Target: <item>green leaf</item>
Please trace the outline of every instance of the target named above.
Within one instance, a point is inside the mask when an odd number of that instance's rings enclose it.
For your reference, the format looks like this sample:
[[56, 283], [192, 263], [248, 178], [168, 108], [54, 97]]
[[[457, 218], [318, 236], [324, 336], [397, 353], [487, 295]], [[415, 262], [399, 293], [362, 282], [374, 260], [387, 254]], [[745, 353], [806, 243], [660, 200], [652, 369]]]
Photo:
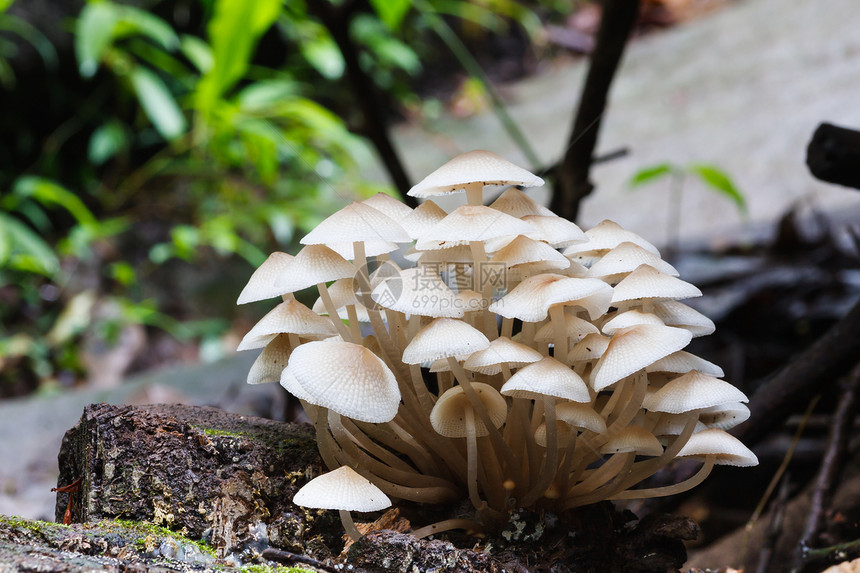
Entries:
[[129, 142], [128, 134], [122, 124], [116, 120], [111, 120], [98, 127], [93, 133], [90, 139], [88, 147], [88, 155], [90, 162], [99, 166], [122, 151], [128, 148]]
[[124, 5], [115, 7], [118, 17], [118, 25], [115, 31], [115, 37], [139, 34], [150, 39], [166, 50], [172, 51], [180, 46], [179, 38], [169, 24], [160, 18], [144, 10], [132, 6]]
[[743, 194], [735, 185], [730, 176], [716, 166], [704, 164], [694, 164], [689, 167], [689, 171], [696, 174], [707, 185], [714, 190], [727, 197], [735, 203], [740, 213], [747, 214], [747, 207], [746, 200]]
[[50, 180], [32, 176], [26, 176], [17, 179], [13, 187], [13, 193], [22, 198], [32, 198], [47, 206], [53, 205], [63, 207], [81, 224], [87, 226], [97, 226], [97, 219], [77, 195]]
[[209, 45], [201, 39], [194, 36], [186, 35], [181, 37], [180, 48], [182, 53], [200, 72], [204, 74], [209, 72], [213, 66], [214, 61], [212, 51]]
[[275, 80], [259, 81], [252, 84], [245, 88], [239, 93], [238, 98], [239, 105], [243, 110], [252, 111], [261, 110], [278, 104], [290, 97], [295, 96], [298, 91], [298, 86], [292, 80], [277, 79]]
[[412, 0], [370, 0], [370, 3], [381, 20], [393, 31], [398, 30], [405, 16], [408, 12], [412, 4]]
[[157, 75], [145, 68], [138, 66], [131, 71], [131, 79], [133, 87], [144, 110], [158, 132], [166, 139], [174, 139], [184, 133], [186, 129], [186, 120], [168, 88]]
[[213, 55], [213, 66], [198, 84], [197, 105], [202, 111], [207, 112], [214, 108], [216, 103], [246, 72], [256, 43], [261, 35], [272, 25], [281, 9], [281, 0], [216, 0], [215, 13], [207, 28]]
[[307, 61], [325, 78], [331, 80], [339, 79], [343, 74], [345, 67], [345, 62], [338, 46], [325, 27], [309, 20], [302, 23], [301, 30], [302, 40], [299, 45], [300, 51]]
[[644, 168], [634, 174], [629, 183], [629, 187], [637, 187], [668, 175], [672, 174], [675, 169], [673, 165], [666, 163]]
[[59, 271], [59, 261], [47, 243], [36, 233], [12, 216], [0, 212], [0, 227], [5, 233], [8, 238], [11, 248], [11, 255], [7, 261], [6, 266], [10, 268], [51, 276]]
[[86, 78], [94, 76], [104, 54], [111, 45], [114, 38], [114, 32], [119, 20], [119, 15], [114, 4], [107, 2], [92, 2], [86, 4], [77, 20], [75, 34], [75, 50], [81, 75]]

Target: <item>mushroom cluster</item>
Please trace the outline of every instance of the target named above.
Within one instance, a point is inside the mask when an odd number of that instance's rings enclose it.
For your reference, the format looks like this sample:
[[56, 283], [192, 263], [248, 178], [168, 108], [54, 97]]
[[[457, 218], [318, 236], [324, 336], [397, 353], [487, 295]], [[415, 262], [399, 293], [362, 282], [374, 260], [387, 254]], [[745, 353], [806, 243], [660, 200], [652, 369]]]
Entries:
[[[453, 519], [416, 530], [419, 537], [454, 527], [476, 531], [501, 525], [512, 509], [548, 507], [564, 510], [600, 501], [654, 497], [680, 493], [700, 483], [716, 464], [755, 466], [756, 456], [724, 430], [747, 419], [746, 396], [723, 379], [720, 367], [683, 350], [692, 338], [712, 333], [713, 322], [679, 300], [701, 295], [645, 239], [607, 220], [586, 232], [538, 204], [517, 188], [543, 185], [542, 179], [487, 151], [474, 151], [457, 157], [429, 175], [408, 193], [425, 201], [414, 210], [384, 194], [353, 203], [330, 216], [300, 241], [305, 247], [295, 256], [276, 252], [253, 274], [238, 303], [281, 297], [283, 301], [258, 322], [244, 338], [238, 349], [264, 349], [249, 372], [248, 383], [278, 381], [300, 400], [315, 426], [322, 459], [332, 471], [304, 486], [322, 492], [355, 488], [373, 492], [375, 510], [392, 498], [430, 504], [471, 500], [476, 519]], [[637, 485], [679, 456], [702, 461], [702, 469], [692, 477], [674, 485], [644, 489]], [[341, 500], [351, 496], [320, 493], [310, 502], [304, 488], [294, 497], [297, 503], [340, 510], [350, 534], [358, 535], [345, 510], [367, 510]], [[465, 190], [467, 203], [448, 214], [432, 201], [433, 197]], [[293, 293], [314, 287], [320, 296], [311, 309], [296, 300]], [[484, 186], [510, 186], [490, 206], [483, 206]]]

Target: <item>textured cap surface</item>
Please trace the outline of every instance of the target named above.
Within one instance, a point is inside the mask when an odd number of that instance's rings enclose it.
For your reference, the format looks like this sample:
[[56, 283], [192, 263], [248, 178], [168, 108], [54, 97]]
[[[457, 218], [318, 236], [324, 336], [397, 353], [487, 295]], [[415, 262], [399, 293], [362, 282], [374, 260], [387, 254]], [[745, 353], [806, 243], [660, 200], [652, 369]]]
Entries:
[[333, 340], [306, 343], [293, 350], [287, 369], [290, 373], [311, 398], [310, 403], [330, 409], [344, 416], [361, 421], [379, 423], [390, 421], [396, 415], [400, 401], [400, 394], [395, 376], [380, 358], [368, 349], [353, 343]]
[[332, 322], [327, 318], [321, 317], [296, 300], [287, 300], [278, 305], [268, 313], [247, 333], [238, 346], [237, 350], [246, 350], [265, 347], [278, 333], [290, 333], [305, 336], [327, 336], [336, 334], [336, 330]]
[[535, 231], [530, 224], [506, 214], [484, 206], [463, 205], [454, 210], [443, 219], [422, 233], [418, 238], [416, 245], [417, 250], [429, 250], [450, 247], [475, 241], [484, 241], [503, 236], [524, 234]]
[[526, 194], [515, 188], [509, 188], [502, 193], [490, 206], [492, 208], [510, 215], [517, 218], [533, 215], [557, 217], [552, 211], [536, 202]]
[[479, 183], [486, 185], [501, 185], [510, 184], [530, 187], [543, 185], [544, 181], [540, 178], [489, 151], [478, 150], [458, 155], [434, 171], [409, 190], [408, 195], [421, 198], [461, 191], [467, 183]]
[[276, 281], [277, 286], [285, 289], [289, 292], [294, 292], [319, 284], [353, 276], [355, 271], [354, 266], [334, 251], [324, 245], [307, 245], [301, 249], [293, 259], [283, 267]]
[[490, 311], [508, 318], [516, 318], [529, 322], [537, 322], [546, 318], [550, 306], [562, 303], [581, 306], [588, 311], [589, 316], [593, 319], [604, 313], [608, 308], [612, 290], [607, 284], [597, 279], [586, 279], [566, 277], [562, 275], [545, 273], [524, 280], [501, 299], [490, 305]]
[[579, 375], [564, 364], [550, 357], [546, 357], [539, 361], [531, 364], [519, 370], [503, 385], [500, 391], [503, 395], [517, 398], [536, 399], [547, 396], [583, 403], [590, 402], [591, 397], [586, 384]]
[[722, 430], [714, 428], [693, 434], [679, 452], [677, 457], [688, 456], [703, 459], [708, 455], [716, 455], [715, 463], [719, 465], [726, 465], [742, 467], [748, 467], [758, 465], [757, 457], [745, 446], [738, 439]]
[[694, 370], [669, 382], [657, 391], [645, 399], [643, 406], [646, 410], [673, 413], [677, 414], [733, 402], [745, 402], [749, 399], [732, 384]]
[[490, 342], [489, 346], [470, 355], [464, 364], [464, 368], [484, 374], [493, 375], [500, 373], [502, 369], [501, 364], [505, 363], [515, 366], [536, 362], [542, 359], [543, 355], [533, 348], [513, 341], [506, 337], [499, 337]]
[[658, 439], [652, 434], [640, 426], [634, 425], [623, 428], [618, 434], [611, 437], [600, 449], [600, 454], [608, 454], [634, 452], [638, 455], [649, 456], [660, 456], [663, 452], [663, 448]]
[[304, 245], [316, 244], [347, 243], [367, 241], [409, 242], [410, 238], [404, 229], [395, 221], [378, 210], [359, 202], [353, 202], [325, 219], [310, 232], [301, 239], [300, 243]]
[[347, 466], [343, 466], [332, 471], [317, 477], [305, 484], [293, 497], [293, 503], [302, 507], [367, 512], [378, 511], [391, 506], [392, 502], [381, 490], [351, 468]]
[[275, 281], [283, 269], [294, 257], [286, 253], [280, 252], [273, 252], [267, 258], [254, 272], [238, 298], [237, 304], [244, 304], [280, 296], [291, 291], [275, 286]]
[[[460, 385], [456, 386], [443, 393], [439, 398], [430, 413], [430, 422], [435, 431], [441, 435], [448, 437], [465, 437], [467, 433], [465, 410], [474, 408]], [[491, 421], [496, 428], [501, 427], [507, 416], [507, 403], [498, 391], [488, 384], [473, 382], [472, 386], [488, 413]], [[475, 415], [475, 423], [476, 437], [485, 436], [490, 433], [479, 417]]]
[[613, 304], [624, 301], [644, 299], [681, 299], [702, 296], [701, 291], [693, 285], [675, 277], [664, 275], [649, 265], [641, 265], [615, 286], [612, 300]]
[[419, 364], [453, 356], [470, 354], [488, 347], [490, 343], [485, 335], [464, 321], [447, 318], [437, 318], [419, 331], [403, 351], [402, 361], [407, 364]]

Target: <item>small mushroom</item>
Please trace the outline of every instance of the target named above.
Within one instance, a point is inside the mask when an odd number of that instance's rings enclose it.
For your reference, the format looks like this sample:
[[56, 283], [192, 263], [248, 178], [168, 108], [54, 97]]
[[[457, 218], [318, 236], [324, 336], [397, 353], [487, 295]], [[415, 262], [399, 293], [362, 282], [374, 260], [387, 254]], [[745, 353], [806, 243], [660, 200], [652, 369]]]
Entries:
[[302, 507], [338, 510], [344, 528], [351, 539], [356, 542], [361, 536], [351, 516], [350, 511], [369, 512], [382, 510], [392, 505], [391, 500], [378, 488], [351, 468], [346, 466], [342, 466], [332, 471], [314, 478], [297, 491], [293, 498], [295, 504]]

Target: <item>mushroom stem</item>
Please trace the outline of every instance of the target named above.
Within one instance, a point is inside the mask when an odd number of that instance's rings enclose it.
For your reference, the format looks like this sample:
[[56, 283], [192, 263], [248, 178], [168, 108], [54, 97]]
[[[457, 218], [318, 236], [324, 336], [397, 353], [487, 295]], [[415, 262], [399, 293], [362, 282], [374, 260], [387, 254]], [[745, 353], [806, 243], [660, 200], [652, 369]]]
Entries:
[[329, 292], [327, 286], [324, 282], [319, 282], [316, 286], [330, 319], [334, 325], [338, 333], [344, 341], [350, 341], [357, 344], [361, 344], [361, 338], [354, 339], [350, 332], [339, 316]]
[[687, 491], [700, 484], [710, 473], [715, 463], [716, 456], [712, 454], [706, 456], [705, 462], [701, 469], [693, 476], [679, 483], [669, 486], [636, 490], [629, 490], [620, 492], [609, 497], [609, 499], [616, 500], [641, 499], [673, 495]]
[[327, 427], [328, 408], [323, 407], [318, 407], [316, 417], [314, 423], [319, 452], [326, 466], [332, 470], [340, 466], [337, 460], [339, 450]]
[[361, 334], [360, 323], [358, 317], [356, 308], [354, 304], [350, 304], [346, 306], [349, 320], [349, 328], [354, 341], [359, 344], [362, 342], [363, 338]]
[[501, 332], [501, 336], [508, 337], [506, 338], [511, 338], [513, 329], [514, 320], [513, 318], [503, 317], [502, 320]]
[[575, 498], [569, 498], [568, 502], [565, 506], [566, 509], [591, 504], [608, 498], [622, 489], [622, 478], [630, 469], [633, 463], [635, 454], [631, 452], [629, 456], [625, 459], [621, 469], [613, 476], [605, 480], [605, 482], [586, 495], [582, 495]]
[[484, 531], [483, 527], [479, 522], [471, 520], [458, 518], [454, 518], [432, 524], [413, 531], [412, 535], [419, 539], [442, 532], [454, 529], [462, 529], [469, 533], [479, 533]]
[[481, 400], [472, 386], [468, 374], [454, 357], [448, 357], [449, 366], [457, 380], [463, 388], [464, 392], [475, 410], [479, 418], [487, 428], [489, 435], [497, 454], [504, 460], [505, 470], [508, 474], [508, 477], [518, 476], [520, 472], [518, 470], [519, 466], [513, 456], [508, 446], [504, 441], [500, 433], [496, 427], [492, 422], [486, 409]]
[[625, 427], [630, 423], [639, 411], [645, 396], [647, 389], [647, 376], [644, 369], [636, 373], [632, 381], [627, 383], [630, 385], [629, 393], [626, 400], [621, 403], [623, 406], [615, 419], [608, 428], [607, 433], [612, 434], [614, 430]]
[[664, 451], [660, 456], [635, 464], [634, 465], [629, 476], [625, 478], [622, 484], [625, 490], [646, 479], [671, 462], [693, 434], [698, 418], [697, 412], [688, 413], [688, 418], [682, 431], [671, 444]]
[[495, 320], [495, 315], [486, 309], [492, 301], [492, 283], [488, 280], [484, 280], [484, 270], [483, 266], [487, 263], [487, 258], [483, 241], [471, 241], [469, 244], [471, 250], [473, 261], [473, 279], [476, 290], [479, 288], [483, 298], [482, 308], [479, 312], [483, 317], [483, 332], [491, 341], [498, 337], [497, 326]]
[[345, 531], [353, 542], [357, 542], [361, 538], [361, 534], [356, 527], [349, 511], [340, 509], [339, 512], [340, 518]]
[[481, 499], [478, 492], [478, 458], [474, 412], [471, 408], [466, 408], [465, 413], [467, 456], [467, 485], [470, 499], [475, 509], [480, 510], [486, 506], [486, 502]]
[[575, 497], [584, 495], [593, 491], [602, 485], [608, 482], [622, 471], [623, 471], [628, 461], [632, 464], [635, 454], [634, 452], [620, 452], [614, 454], [602, 465], [598, 468], [589, 471], [588, 475], [579, 483], [574, 485], [568, 492], [568, 497]]
[[538, 500], [552, 483], [555, 477], [558, 466], [558, 431], [556, 423], [555, 400], [552, 396], [544, 396], [543, 401], [547, 443], [544, 461], [537, 481], [521, 502], [523, 506], [530, 506]]
[[566, 325], [564, 309], [562, 305], [555, 305], [550, 307], [549, 312], [553, 330], [554, 354], [554, 358], [565, 365], [569, 365], [568, 358], [568, 338], [566, 329]]
[[483, 182], [474, 182], [465, 184], [465, 189], [468, 205], [479, 206], [483, 205]]

